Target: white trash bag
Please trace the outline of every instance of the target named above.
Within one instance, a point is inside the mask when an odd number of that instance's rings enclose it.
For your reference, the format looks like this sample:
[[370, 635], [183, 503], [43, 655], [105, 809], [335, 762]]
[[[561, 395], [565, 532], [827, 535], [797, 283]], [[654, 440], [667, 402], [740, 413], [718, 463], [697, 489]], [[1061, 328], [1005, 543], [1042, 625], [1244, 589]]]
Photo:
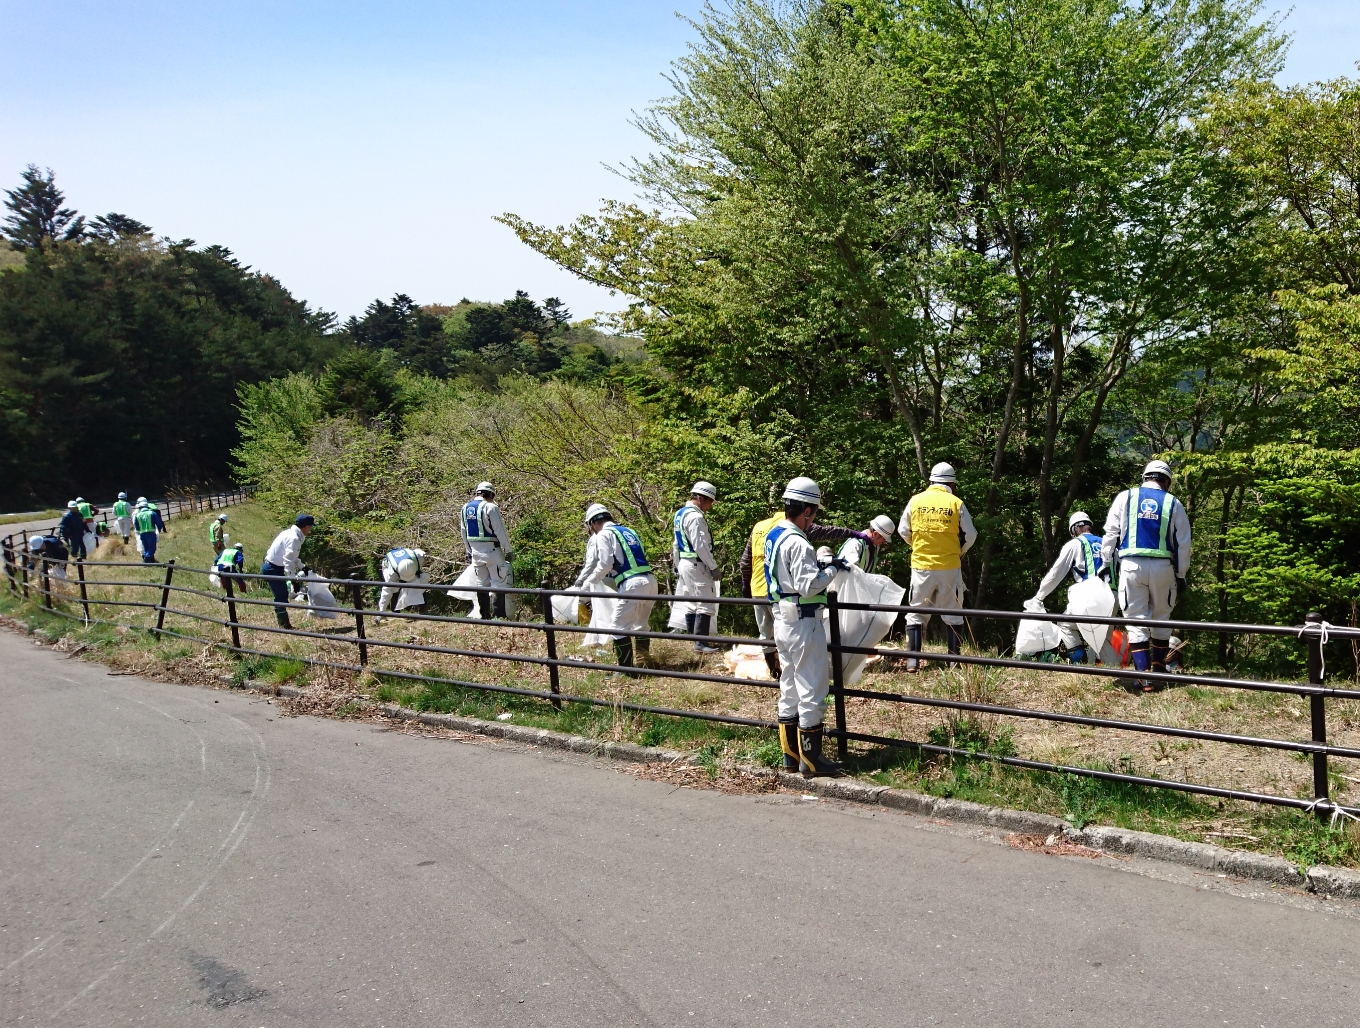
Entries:
[[[1112, 614], [1115, 601], [1113, 592], [1108, 584], [1097, 576], [1090, 576], [1085, 581], [1069, 586], [1067, 612], [1084, 616], [1107, 617]], [[1094, 624], [1080, 624], [1075, 626], [1093, 654], [1102, 655], [1110, 630], [1110, 625]]]
[[472, 609], [466, 616], [472, 618], [480, 618], [481, 616], [477, 599], [477, 578], [473, 567], [470, 563], [464, 569], [456, 580], [452, 588], [447, 591], [448, 597], [452, 600], [472, 603]]
[[331, 620], [338, 618], [338, 604], [326, 582], [311, 569], [306, 569], [299, 578], [304, 584], [304, 589], [294, 594], [292, 602], [308, 607], [308, 614], [319, 618]]
[[574, 625], [579, 624], [579, 598], [574, 596], [563, 596], [553, 595], [551, 599], [551, 607], [554, 622], [558, 624], [569, 624]]
[[[830, 588], [836, 590], [838, 603], [854, 603], [900, 605], [906, 590], [887, 576], [865, 572], [855, 564], [837, 575]], [[839, 610], [840, 641], [844, 646], [875, 647], [886, 637], [898, 616], [896, 611]], [[867, 655], [842, 653], [843, 684], [848, 687], [857, 683], [862, 677]], [[830, 643], [829, 616], [823, 623]]]
[[[1062, 638], [1055, 622], [1024, 619], [1018, 623], [1015, 651], [1017, 656], [1033, 655], [1058, 648]], [[1030, 599], [1025, 602], [1024, 611], [1031, 613], [1044, 613], [1045, 609], [1041, 601]]]
[[774, 678], [764, 656], [767, 651], [761, 646], [750, 644], [736, 644], [723, 655], [723, 664], [734, 677], [745, 680], [770, 681]]
[[[591, 628], [608, 629], [612, 622], [616, 601], [603, 596], [591, 596], [590, 600], [591, 616], [589, 624]], [[612, 646], [613, 636], [609, 631], [586, 633], [579, 644], [581, 649], [596, 649]], [[595, 592], [617, 592], [610, 583], [603, 579], [583, 584], [582, 591]]]

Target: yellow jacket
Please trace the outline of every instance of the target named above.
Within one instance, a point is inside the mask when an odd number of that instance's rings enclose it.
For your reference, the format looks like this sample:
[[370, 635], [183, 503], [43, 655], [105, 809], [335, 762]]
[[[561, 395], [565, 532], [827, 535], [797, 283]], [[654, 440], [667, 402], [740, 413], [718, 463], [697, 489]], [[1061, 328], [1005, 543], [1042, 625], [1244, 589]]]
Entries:
[[951, 570], [961, 567], [961, 557], [976, 539], [976, 531], [964, 502], [944, 485], [932, 484], [910, 499], [899, 524], [899, 532], [912, 548], [911, 566], [915, 570]]
[[764, 562], [765, 541], [769, 533], [783, 518], [783, 513], [778, 513], [755, 524], [752, 530], [750, 540], [752, 559], [750, 579], [750, 589], [752, 598], [766, 597], [768, 593]]

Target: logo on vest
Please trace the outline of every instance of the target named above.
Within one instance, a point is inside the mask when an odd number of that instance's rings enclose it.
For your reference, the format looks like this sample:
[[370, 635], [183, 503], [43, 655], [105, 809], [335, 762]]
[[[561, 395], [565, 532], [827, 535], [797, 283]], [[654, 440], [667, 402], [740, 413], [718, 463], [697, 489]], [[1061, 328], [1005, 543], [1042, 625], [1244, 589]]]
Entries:
[[1160, 518], [1159, 506], [1156, 500], [1149, 498], [1142, 498], [1139, 505], [1138, 517], [1141, 519], [1151, 519], [1155, 520]]

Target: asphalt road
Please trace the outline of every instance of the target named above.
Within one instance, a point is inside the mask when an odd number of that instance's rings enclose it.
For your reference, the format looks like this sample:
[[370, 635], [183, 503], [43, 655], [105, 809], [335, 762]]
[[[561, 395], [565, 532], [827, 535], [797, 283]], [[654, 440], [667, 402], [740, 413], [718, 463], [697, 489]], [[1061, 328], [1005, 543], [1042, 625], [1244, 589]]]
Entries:
[[1360, 924], [1352, 908], [1296, 898], [1251, 899], [1091, 863], [1027, 853], [908, 817], [786, 796], [748, 797], [672, 788], [561, 754], [412, 736], [366, 724], [283, 717], [262, 698], [121, 678], [0, 631], [0, 1024], [217, 1026], [592, 1025], [1355, 1025], [1360, 1018], [1353, 976], [1360, 958]]

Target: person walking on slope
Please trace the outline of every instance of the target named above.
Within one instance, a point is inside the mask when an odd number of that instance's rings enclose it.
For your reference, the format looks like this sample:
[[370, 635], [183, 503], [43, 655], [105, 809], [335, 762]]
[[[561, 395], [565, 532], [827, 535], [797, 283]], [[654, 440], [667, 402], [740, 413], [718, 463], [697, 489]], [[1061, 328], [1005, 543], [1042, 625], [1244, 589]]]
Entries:
[[209, 525], [209, 540], [216, 555], [220, 555], [226, 547], [226, 540], [225, 527], [228, 519], [228, 515], [224, 513], [217, 516]]
[[[594, 503], [586, 510], [584, 520], [589, 534], [583, 567], [571, 586], [572, 590], [588, 590], [606, 580], [618, 591], [618, 599], [607, 600], [611, 613], [604, 631], [612, 637], [616, 665], [625, 668], [634, 667], [634, 638], [626, 632], [646, 632], [655, 599], [632, 599], [630, 594], [656, 594], [657, 582], [640, 539], [632, 528], [614, 523], [610, 511], [602, 504]], [[648, 667], [650, 663], [650, 637], [638, 637], [636, 642], [637, 666]]]
[[844, 559], [847, 564], [857, 566], [866, 573], [874, 573], [883, 548], [889, 544], [894, 534], [894, 524], [888, 515], [879, 515], [872, 519], [869, 529], [860, 536], [853, 537], [845, 542], [838, 552], [838, 556]]
[[217, 556], [214, 563], [214, 570], [224, 588], [227, 581], [232, 581], [234, 586], [240, 586], [239, 575], [244, 572], [245, 557], [242, 544], [237, 543], [223, 549]]
[[119, 492], [118, 497], [112, 508], [115, 521], [115, 526], [122, 539], [123, 543], [127, 544], [132, 533], [133, 527], [132, 506], [128, 503], [127, 492]]
[[78, 508], [78, 500], [68, 501], [67, 509], [58, 525], [58, 531], [65, 543], [73, 559], [82, 560], [87, 556], [85, 544], [85, 522]]
[[[742, 587], [742, 597], [763, 599], [768, 597], [764, 560], [764, 545], [769, 532], [785, 517], [781, 511], [756, 523], [753, 527], [739, 563], [739, 575]], [[859, 532], [845, 527], [818, 524], [814, 522], [804, 531], [807, 538], [812, 544], [841, 543], [851, 539], [863, 538]], [[759, 638], [774, 641], [774, 615], [772, 606], [758, 604], [753, 607]], [[774, 680], [781, 680], [781, 663], [776, 649], [765, 649], [764, 654], [765, 660]], [[769, 499], [772, 504], [781, 501], [782, 486], [771, 486]]]
[[509, 585], [509, 562], [512, 556], [511, 546], [498, 505], [494, 501], [495, 492], [491, 482], [483, 481], [478, 484], [471, 499], [462, 507], [461, 530], [470, 563], [477, 581], [480, 616], [484, 619], [507, 618], [505, 592], [494, 592], [494, 609], [492, 588]]
[[[1171, 468], [1164, 461], [1154, 460], [1145, 467], [1141, 486], [1120, 492], [1113, 501], [1104, 526], [1102, 558], [1109, 565], [1118, 558], [1118, 599], [1123, 616], [1134, 619], [1126, 625], [1132, 663], [1136, 671], [1165, 672], [1171, 630], [1139, 626], [1138, 620], [1168, 620], [1180, 595], [1184, 594], [1191, 555], [1191, 528], [1184, 505], [1168, 491], [1172, 480]], [[1151, 692], [1163, 686], [1135, 679], [1135, 686]]]
[[314, 530], [315, 520], [311, 514], [298, 514], [293, 525], [278, 533], [267, 550], [261, 568], [261, 575], [268, 576], [266, 580], [275, 600], [276, 621], [281, 628], [292, 630], [288, 610], [288, 579], [298, 574], [301, 569], [300, 552], [305, 539]]
[[[964, 584], [961, 569], [961, 558], [975, 542], [977, 535], [971, 516], [962, 500], [956, 494], [956, 471], [949, 463], [938, 463], [932, 468], [927, 489], [911, 497], [899, 521], [898, 532], [911, 547], [911, 582], [909, 605], [955, 610], [963, 607]], [[905, 618], [909, 647], [912, 651], [921, 652], [923, 631], [931, 615], [908, 613]], [[959, 655], [962, 643], [958, 629], [964, 622], [960, 615], [941, 614], [946, 627], [948, 654]], [[916, 672], [919, 667], [919, 657], [908, 657], [907, 672]]]
[[809, 477], [792, 478], [784, 491], [784, 517], [767, 534], [763, 548], [767, 593], [774, 606], [774, 635], [781, 665], [780, 690], [777, 710], [781, 748], [786, 770], [798, 769], [806, 777], [840, 775], [840, 768], [822, 756], [825, 705], [830, 679], [830, 660], [821, 614], [827, 602], [826, 589], [845, 564], [841, 557], [821, 566], [806, 532], [813, 522], [822, 498], [820, 487]]
[[[1097, 576], [1107, 578], [1109, 573], [1102, 554], [1102, 538], [1093, 533], [1090, 515], [1083, 511], [1077, 511], [1069, 517], [1069, 530], [1071, 537], [1060, 550], [1055, 561], [1043, 578], [1031, 602], [1042, 608], [1044, 601], [1060, 584], [1069, 573], [1076, 584]], [[1071, 664], [1083, 664], [1087, 662], [1087, 649], [1079, 629], [1071, 623], [1059, 623], [1058, 628]], [[1090, 654], [1092, 658], [1098, 659], [1100, 654]]]
[[[689, 500], [673, 515], [673, 563], [677, 573], [676, 597], [716, 598], [718, 586], [715, 576], [717, 563], [712, 551], [712, 535], [705, 517], [716, 501], [716, 486], [706, 481], [698, 481], [692, 487]], [[718, 604], [695, 604], [695, 611], [685, 615], [687, 633], [700, 637], [695, 643], [696, 653], [715, 653], [720, 649], [701, 638], [711, 635]]]
[[143, 563], [154, 563], [159, 533], [165, 531], [164, 522], [154, 504], [146, 503], [137, 508], [134, 518], [134, 528], [138, 534]]
[[[383, 557], [380, 569], [384, 582], [393, 584], [383, 586], [379, 597], [378, 608], [380, 613], [389, 609], [396, 610], [399, 594], [408, 583], [428, 584], [429, 578], [424, 568], [426, 552], [418, 548], [397, 548], [391, 550]], [[413, 598], [415, 602], [403, 602], [403, 607], [424, 605], [423, 592], [416, 590]]]

